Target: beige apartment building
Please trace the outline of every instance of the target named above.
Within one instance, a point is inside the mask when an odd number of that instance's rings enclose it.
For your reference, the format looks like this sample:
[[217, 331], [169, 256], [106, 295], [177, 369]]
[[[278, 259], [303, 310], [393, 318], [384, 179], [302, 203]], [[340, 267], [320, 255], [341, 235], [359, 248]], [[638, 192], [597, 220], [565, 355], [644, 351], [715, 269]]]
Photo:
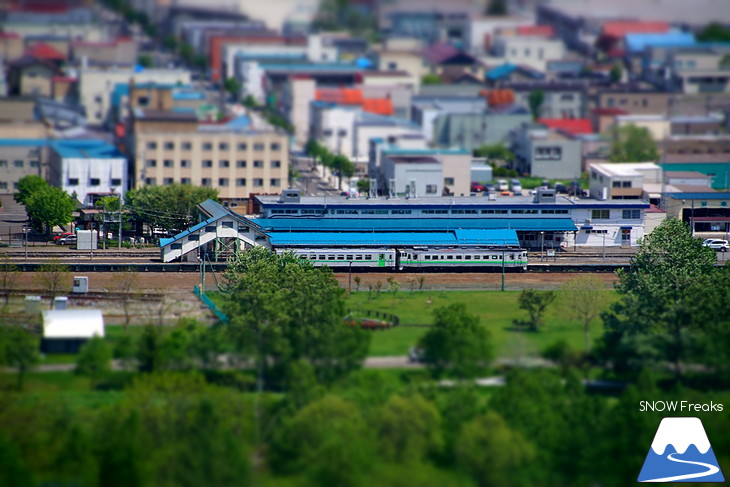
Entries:
[[233, 129], [224, 125], [212, 124], [199, 124], [181, 114], [173, 112], [145, 112], [144, 117], [136, 116], [133, 147], [136, 161], [133, 185], [138, 188], [147, 185], [163, 185], [178, 183], [217, 188], [222, 203], [232, 208], [242, 207], [251, 194], [278, 194], [288, 184], [289, 160], [288, 139], [285, 134], [273, 131], [257, 131], [249, 129]]

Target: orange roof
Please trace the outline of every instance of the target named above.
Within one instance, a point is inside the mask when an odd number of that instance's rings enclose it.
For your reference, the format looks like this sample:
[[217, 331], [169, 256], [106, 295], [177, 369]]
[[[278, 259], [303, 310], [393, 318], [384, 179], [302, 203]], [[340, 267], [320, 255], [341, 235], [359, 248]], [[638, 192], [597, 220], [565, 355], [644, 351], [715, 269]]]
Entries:
[[394, 111], [391, 99], [387, 98], [381, 99], [364, 99], [362, 106], [364, 111], [381, 115], [393, 115]]
[[616, 21], [614, 22], [605, 22], [603, 25], [603, 34], [609, 36], [620, 38], [629, 33], [666, 33], [669, 29], [669, 25], [665, 22], [651, 22], [629, 21]]
[[553, 27], [548, 25], [531, 25], [529, 26], [518, 26], [517, 31], [518, 35], [531, 36], [542, 36], [551, 37], [555, 36], [555, 32]]
[[589, 119], [552, 119], [540, 118], [538, 122], [554, 129], [559, 129], [574, 135], [581, 134], [589, 134], [593, 133], [593, 129]]
[[65, 60], [65, 56], [55, 48], [45, 43], [41, 42], [31, 46], [25, 51], [25, 55], [41, 60]]

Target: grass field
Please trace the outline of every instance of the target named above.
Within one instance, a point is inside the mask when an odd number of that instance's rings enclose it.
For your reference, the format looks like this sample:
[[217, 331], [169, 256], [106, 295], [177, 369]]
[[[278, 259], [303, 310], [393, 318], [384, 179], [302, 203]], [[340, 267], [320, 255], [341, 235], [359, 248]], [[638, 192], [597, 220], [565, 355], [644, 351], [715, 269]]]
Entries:
[[[573, 347], [580, 350], [584, 348], [584, 339], [581, 324], [562, 318], [559, 303], [554, 303], [547, 311], [545, 329], [535, 333], [513, 331], [511, 327], [514, 319], [526, 318], [526, 313], [518, 308], [517, 299], [520, 292], [476, 291], [429, 292], [410, 294], [406, 292], [398, 293], [395, 297], [389, 293], [382, 293], [376, 298], [369, 300], [366, 292], [354, 293], [349, 296], [347, 302], [348, 308], [356, 312], [360, 310], [380, 311], [398, 315], [401, 326], [388, 330], [374, 331], [370, 351], [371, 356], [405, 355], [408, 351], [428, 329], [424, 327], [414, 327], [408, 325], [428, 325], [432, 323], [432, 313], [435, 308], [454, 303], [464, 303], [470, 312], [479, 316], [481, 324], [489, 329], [496, 345], [498, 357], [505, 358], [535, 355], [549, 345], [559, 340], [565, 340]], [[597, 319], [591, 330], [591, 337], [598, 337], [602, 332], [602, 325]]]

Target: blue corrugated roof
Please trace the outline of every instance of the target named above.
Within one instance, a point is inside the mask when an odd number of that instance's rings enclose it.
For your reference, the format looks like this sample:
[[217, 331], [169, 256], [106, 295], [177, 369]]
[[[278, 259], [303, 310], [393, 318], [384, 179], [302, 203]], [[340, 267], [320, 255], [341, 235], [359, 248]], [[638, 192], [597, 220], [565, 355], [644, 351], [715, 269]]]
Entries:
[[508, 229], [522, 231], [577, 231], [576, 226], [570, 218], [465, 218], [458, 219], [448, 218], [370, 218], [354, 219], [322, 218], [270, 218], [266, 219], [256, 219], [252, 221], [259, 225], [266, 231], [289, 232], [426, 232], [459, 230], [491, 230]]
[[699, 200], [715, 200], [730, 199], [730, 192], [715, 192], [701, 193], [696, 192], [692, 193], [673, 193], [669, 194], [669, 198], [680, 200], [680, 199]]
[[99, 159], [112, 158], [122, 158], [124, 157], [118, 149], [114, 146], [105, 141], [96, 139], [84, 140], [69, 140], [55, 140], [49, 145], [63, 158], [95, 158]]
[[209, 215], [213, 218], [218, 218], [231, 214], [222, 204], [218, 203], [211, 199], [209, 199], [199, 204], [203, 211]]
[[405, 232], [363, 233], [346, 232], [342, 233], [283, 232], [270, 233], [271, 243], [275, 246], [408, 246], [428, 245], [437, 246], [469, 245], [490, 246], [499, 246], [506, 245], [515, 246], [519, 245], [515, 230], [499, 230], [495, 231], [475, 230], [458, 230], [451, 232], [437, 232], [415, 233]]
[[199, 230], [210, 224], [215, 222], [218, 218], [210, 218], [189, 228], [177, 234], [171, 238], [160, 238], [160, 247], [163, 247], [176, 241], [181, 239], [186, 236]]
[[518, 68], [516, 65], [510, 63], [506, 63], [502, 65], [487, 71], [486, 77], [491, 80], [495, 80], [507, 75], [511, 73]]
[[625, 38], [626, 46], [630, 52], [635, 52], [642, 51], [646, 46], [667, 47], [672, 47], [693, 46], [697, 43], [693, 34], [676, 30], [673, 30], [665, 33], [638, 33], [626, 34]]
[[9, 138], [0, 139], [0, 146], [44, 146], [51, 142], [47, 139], [31, 139]]

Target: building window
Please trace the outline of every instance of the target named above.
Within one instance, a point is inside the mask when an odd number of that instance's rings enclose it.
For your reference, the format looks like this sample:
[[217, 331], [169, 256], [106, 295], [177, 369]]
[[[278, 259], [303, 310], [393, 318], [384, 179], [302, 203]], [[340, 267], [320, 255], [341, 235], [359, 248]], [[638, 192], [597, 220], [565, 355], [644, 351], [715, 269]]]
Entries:
[[190, 167], [190, 161], [188, 160], [182, 160], [181, 159], [180, 164], [182, 168], [186, 168]]
[[201, 181], [201, 185], [204, 186], [211, 186], [212, 182], [211, 178], [202, 178]]
[[165, 150], [174, 150], [174, 142], [165, 142], [164, 147]]
[[0, 167], [7, 167], [7, 160], [0, 160]]
[[146, 165], [148, 167], [156, 167], [156, 160], [147, 160]]
[[173, 178], [169, 177], [163, 179], [163, 184], [166, 185], [170, 185], [174, 183], [174, 182]]
[[253, 181], [253, 186], [256, 187], [262, 187], [264, 183], [264, 180], [261, 178], [254, 178]]
[[24, 161], [22, 160], [15, 160], [14, 163], [14, 167], [19, 168], [23, 168], [24, 166]]
[[34, 161], [30, 161], [30, 163], [29, 163], [31, 168], [39, 168], [40, 166], [40, 161], [36, 160], [32, 160]]
[[122, 179], [120, 178], [112, 178], [111, 181], [111, 186], [121, 186], [122, 182]]
[[281, 150], [281, 144], [276, 142], [272, 143], [271, 143], [270, 147], [271, 151], [277, 151]]
[[149, 186], [153, 186], [157, 183], [156, 182], [154, 178], [146, 178], [145, 180], [145, 184]]
[[156, 142], [148, 142], [147, 145], [147, 149], [152, 150], [153, 150], [157, 149], [157, 145]]
[[220, 160], [219, 163], [219, 167], [222, 168], [229, 168], [230, 166], [230, 164], [228, 160]]
[[1, 181], [0, 182], [0, 189], [7, 189], [7, 182]]
[[239, 168], [245, 168], [246, 166], [246, 161], [244, 160], [238, 160], [236, 163], [236, 167]]
[[98, 178], [90, 178], [89, 181], [89, 185], [92, 186], [99, 186], [100, 184], [100, 179]]
[[229, 184], [229, 179], [227, 178], [219, 178], [218, 183], [219, 186], [223, 187], [227, 187]]
[[253, 145], [253, 149], [256, 151], [262, 151], [265, 149], [265, 145], [262, 143], [256, 143]]
[[191, 150], [192, 146], [193, 145], [189, 142], [185, 142], [181, 143], [181, 149], [184, 150]]
[[212, 168], [212, 160], [203, 160], [202, 163], [202, 167], [205, 168]]
[[574, 99], [574, 95], [572, 94], [561, 94], [560, 97], [560, 101], [573, 101]]
[[254, 160], [254, 168], [263, 168], [264, 166], [264, 162], [260, 160], [256, 160], [255, 162]]
[[138, 96], [137, 99], [137, 105], [141, 107], [147, 107], [149, 104], [149, 97], [147, 96]]
[[71, 186], [77, 186], [79, 183], [79, 179], [77, 178], [69, 178], [68, 181], [68, 185]]
[[270, 181], [270, 185], [274, 187], [276, 187], [280, 186], [280, 179], [276, 178], [272, 178]]
[[247, 143], [239, 143], [238, 145], [238, 149], [239, 151], [243, 151], [247, 150]]
[[426, 185], [426, 194], [436, 194], [437, 192], [437, 185]]
[[206, 142], [202, 144], [202, 149], [205, 151], [211, 151], [213, 147], [212, 143]]
[[244, 178], [237, 178], [236, 181], [236, 186], [241, 187], [246, 186], [246, 179]]
[[561, 159], [562, 155], [562, 148], [553, 146], [551, 147], [539, 147], [535, 148], [535, 153], [534, 158], [537, 160], [557, 160]]
[[632, 186], [631, 181], [623, 181], [622, 183], [622, 187], [625, 188], [631, 188]]
[[639, 210], [622, 210], [622, 218], [625, 219], [640, 219], [641, 215], [641, 211]]
[[610, 210], [606, 209], [596, 209], [592, 210], [592, 219], [599, 220], [604, 219], [602, 220], [606, 220], [610, 218]]
[[173, 161], [171, 160], [164, 160], [163, 163], [164, 167], [170, 168], [173, 167]]
[[183, 177], [182, 179], [181, 177], [181, 184], [191, 185], [191, 179], [187, 177]]
[[224, 142], [220, 142], [222, 143], [219, 143], [219, 150], [228, 150], [229, 148], [229, 144]]
[[271, 168], [280, 168], [281, 166], [281, 161], [275, 160], [273, 161], [271, 161]]
[[448, 178], [444, 178], [444, 185], [447, 186], [453, 186], [454, 184], [454, 178], [450, 177]]
[[615, 188], [620, 188], [621, 186], [621, 181], [613, 181], [612, 183], [612, 187]]

